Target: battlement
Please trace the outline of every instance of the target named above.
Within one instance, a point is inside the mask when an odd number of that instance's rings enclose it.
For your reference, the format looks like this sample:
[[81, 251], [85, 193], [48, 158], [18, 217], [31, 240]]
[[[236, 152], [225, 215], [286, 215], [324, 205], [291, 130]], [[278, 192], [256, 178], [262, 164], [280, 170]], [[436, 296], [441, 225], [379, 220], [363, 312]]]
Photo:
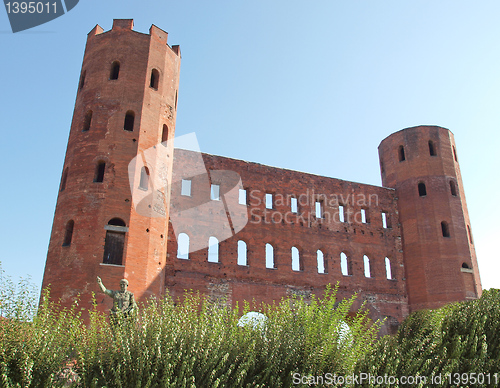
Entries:
[[[134, 24], [134, 19], [114, 19], [113, 22], [112, 29], [108, 31], [104, 31], [104, 30], [101, 26], [97, 25], [88, 33], [88, 40], [96, 36], [107, 33], [111, 32], [115, 32], [132, 31], [135, 33], [143, 35], [148, 35], [133, 30]], [[154, 39], [171, 48], [174, 53], [180, 56], [180, 49], [179, 45], [169, 46], [167, 42], [169, 33], [152, 24], [149, 30], [149, 36]]]

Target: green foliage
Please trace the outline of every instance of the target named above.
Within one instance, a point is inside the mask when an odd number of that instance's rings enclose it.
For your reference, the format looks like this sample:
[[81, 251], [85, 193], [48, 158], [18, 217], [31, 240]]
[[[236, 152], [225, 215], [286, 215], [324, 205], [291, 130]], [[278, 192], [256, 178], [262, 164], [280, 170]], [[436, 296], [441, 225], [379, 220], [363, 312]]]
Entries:
[[[500, 381], [500, 290], [493, 289], [484, 292], [479, 300], [457, 303], [433, 311], [425, 310], [413, 313], [400, 327], [397, 336], [386, 336], [377, 343], [373, 351], [366, 355], [356, 367], [356, 373], [368, 373], [374, 376], [425, 376], [428, 380], [412, 386], [428, 387], [433, 376], [441, 376], [441, 383], [431, 385], [438, 387], [497, 387]], [[363, 387], [385, 387], [386, 385], [366, 382]], [[477, 382], [471, 383], [471, 377], [480, 377], [484, 377], [484, 383]]]
[[[121, 318], [113, 324], [94, 307], [89, 313], [86, 325], [75, 307], [68, 310], [49, 302], [48, 293], [44, 294], [43, 302], [37, 314], [31, 322], [11, 316], [0, 323], [0, 387], [138, 387], [292, 387], [292, 374], [313, 375], [335, 372], [339, 374], [352, 373], [357, 360], [368, 352], [374, 344], [380, 323], [367, 324], [366, 312], [360, 311], [355, 318], [347, 317], [355, 297], [336, 304], [336, 290], [328, 288], [322, 298], [313, 297], [310, 304], [299, 298], [284, 299], [280, 304], [256, 306], [269, 318], [264, 328], [238, 327], [239, 309], [211, 303], [197, 293], [187, 293], [183, 299], [175, 303], [168, 295], [160, 300], [153, 299], [141, 307], [135, 318]], [[351, 331], [347, 334], [339, 330], [345, 321], [349, 322]], [[247, 302], [243, 309], [244, 314], [251, 309]]]
[[[237, 326], [241, 310], [210, 302], [197, 293], [189, 293], [175, 303], [168, 295], [159, 300], [152, 299], [140, 308], [137, 316], [110, 323], [108, 317], [95, 307], [83, 319], [76, 303], [69, 310], [50, 302], [48, 290], [44, 292], [37, 312], [38, 299], [34, 287], [24, 280], [17, 285], [0, 271], [0, 388], [23, 387], [118, 387], [129, 388], [164, 387], [284, 387], [309, 385], [296, 385], [293, 376], [357, 375], [426, 377], [413, 384], [391, 384], [366, 381], [354, 385], [366, 387], [406, 386], [419, 387], [494, 387], [500, 384], [500, 290], [486, 290], [480, 300], [453, 304], [434, 311], [420, 311], [413, 314], [401, 325], [397, 334], [375, 341], [381, 322], [369, 323], [366, 310], [361, 309], [354, 318], [349, 316], [355, 297], [340, 301], [336, 300], [336, 289], [328, 287], [321, 298], [312, 297], [308, 302], [296, 297], [284, 299], [279, 304], [252, 306], [267, 316], [265, 327]], [[441, 376], [441, 382], [430, 383], [432, 376]], [[482, 382], [471, 382], [471, 378], [482, 375]], [[244, 303], [243, 313], [250, 311], [250, 303]], [[344, 332], [345, 322], [349, 324], [350, 332]]]

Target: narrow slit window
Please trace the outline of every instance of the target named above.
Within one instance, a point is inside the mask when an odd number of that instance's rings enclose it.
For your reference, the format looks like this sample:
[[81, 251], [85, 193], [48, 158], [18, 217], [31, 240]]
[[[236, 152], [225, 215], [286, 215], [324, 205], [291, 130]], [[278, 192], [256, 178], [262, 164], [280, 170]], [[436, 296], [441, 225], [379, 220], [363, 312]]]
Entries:
[[85, 132], [90, 130], [92, 120], [93, 112], [92, 110], [88, 110], [86, 114], [84, 120], [82, 131]]
[[339, 205], [339, 222], [344, 223], [345, 221], [345, 206], [343, 205]]
[[367, 214], [366, 209], [361, 209], [361, 222], [364, 223], [368, 223], [367, 216]]
[[426, 187], [425, 183], [421, 182], [418, 185], [418, 192], [420, 197], [423, 197], [427, 195]]
[[177, 109], [177, 105], [178, 93], [176, 89], [175, 96], [175, 109]]
[[247, 191], [244, 189], [239, 189], [238, 199], [238, 203], [241, 205], [247, 205]]
[[163, 146], [167, 147], [168, 137], [168, 127], [165, 123], [163, 126], [162, 133], [162, 139], [161, 141]]
[[180, 233], [177, 238], [178, 244], [177, 254], [177, 258], [180, 259], [188, 260], [189, 258], [189, 236], [185, 233]]
[[450, 233], [449, 226], [447, 222], [443, 221], [442, 223], [441, 221], [442, 236], [445, 237], [450, 237]]
[[458, 162], [457, 154], [455, 146], [452, 146], [453, 154], [455, 162]]
[[269, 193], [266, 193], [265, 196], [265, 203], [266, 209], [273, 209], [273, 194]]
[[239, 239], [237, 249], [238, 247], [238, 253], [237, 264], [243, 266], [247, 266], [247, 245], [244, 241], [240, 240]]
[[154, 89], [154, 90], [158, 90], [159, 80], [160, 75], [157, 69], [153, 69], [151, 73], [150, 83], [150, 87]]
[[74, 226], [74, 222], [73, 220], [69, 220], [66, 225], [64, 238], [62, 246], [67, 246], [71, 245], [73, 233]]
[[293, 197], [291, 199], [291, 212], [293, 213], [297, 213], [298, 211], [298, 203], [297, 198]]
[[347, 256], [343, 251], [340, 255], [341, 263], [341, 271], [343, 276], [349, 276], [353, 273], [352, 272], [350, 265], [350, 261]]
[[391, 262], [389, 258], [385, 256], [386, 277], [388, 280], [393, 279], [392, 273]]
[[469, 225], [467, 225], [467, 228], [469, 240], [470, 244], [473, 244], [473, 240], [471, 230]]
[[326, 272], [326, 265], [324, 255], [322, 251], [321, 250], [317, 250], [317, 267], [318, 273], [323, 274], [327, 273]]
[[406, 160], [405, 157], [405, 151], [404, 146], [401, 145], [399, 148], [398, 153], [399, 157], [399, 161], [401, 162]]
[[219, 201], [220, 199], [220, 185], [216, 184], [212, 184], [211, 187], [211, 200]]
[[301, 269], [300, 261], [300, 257], [298, 248], [294, 247], [293, 246], [291, 250], [292, 260], [292, 270], [295, 271], [300, 271]]
[[457, 187], [455, 182], [451, 180], [450, 183], [450, 191], [452, 196], [457, 196], [458, 192], [457, 191]]
[[79, 86], [79, 90], [82, 90], [85, 84], [86, 72], [87, 71], [84, 71], [81, 76], [80, 79]]
[[388, 218], [388, 214], [385, 212], [383, 212], [381, 213], [382, 217], [382, 225], [384, 229], [388, 228], [388, 221], [387, 223]]
[[133, 111], [127, 111], [125, 116], [124, 123], [124, 130], [127, 131], [132, 132], [134, 128], [135, 115]]
[[208, 262], [211, 262], [215, 263], [219, 262], [219, 242], [217, 238], [213, 236], [212, 235], [209, 239], [208, 254]]
[[60, 191], [61, 192], [65, 190], [67, 180], [68, 172], [68, 168], [66, 168], [63, 173], [61, 182]]
[[272, 245], [268, 243], [266, 243], [265, 250], [266, 268], [270, 268], [271, 269], [275, 268], [274, 257], [274, 249]]
[[181, 182], [181, 195], [184, 196], [191, 196], [191, 180], [182, 179]]
[[150, 173], [148, 168], [145, 166], [144, 165], [141, 169], [140, 180], [139, 188], [143, 190], [148, 190], [149, 184], [149, 177]]
[[430, 139], [428, 143], [430, 156], [434, 156], [438, 155], [436, 153], [436, 149], [434, 143]]
[[117, 61], [116, 61], [112, 63], [112, 64], [110, 72], [110, 80], [117, 80], [119, 76], [120, 68], [120, 63]]
[[370, 261], [367, 255], [365, 255], [363, 256], [364, 268], [364, 274], [366, 278], [370, 278], [371, 277], [370, 266]]
[[321, 201], [316, 201], [315, 204], [315, 212], [316, 218], [323, 218], [323, 205]]
[[101, 161], [97, 163], [94, 177], [94, 181], [95, 183], [99, 183], [103, 182], [104, 178], [105, 169], [105, 165], [106, 165], [104, 161]]
[[104, 248], [103, 263], [106, 264], [118, 265], [122, 265], [123, 259], [124, 248], [125, 238], [125, 230], [121, 231], [118, 229], [122, 228], [125, 229], [125, 222], [118, 218], [114, 218], [108, 222], [108, 226], [115, 227], [106, 231], [105, 243]]

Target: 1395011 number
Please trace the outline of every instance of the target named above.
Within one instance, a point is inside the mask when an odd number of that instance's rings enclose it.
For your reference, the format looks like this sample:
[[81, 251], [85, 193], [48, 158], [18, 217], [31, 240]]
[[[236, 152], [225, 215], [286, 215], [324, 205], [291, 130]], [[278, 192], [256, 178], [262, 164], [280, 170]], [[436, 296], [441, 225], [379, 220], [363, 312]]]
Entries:
[[57, 13], [57, 3], [55, 2], [52, 3], [48, 2], [45, 3], [41, 2], [6, 2], [5, 5], [7, 9], [7, 13], [11, 13], [15, 14], [20, 13], [28, 13], [32, 14], [37, 13], [37, 14], [48, 13]]

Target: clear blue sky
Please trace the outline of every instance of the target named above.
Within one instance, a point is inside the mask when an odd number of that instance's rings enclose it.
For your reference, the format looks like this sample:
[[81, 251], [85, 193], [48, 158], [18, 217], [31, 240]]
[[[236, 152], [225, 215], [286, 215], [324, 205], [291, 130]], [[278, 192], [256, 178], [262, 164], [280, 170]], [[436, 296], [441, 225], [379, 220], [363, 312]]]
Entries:
[[202, 151], [306, 172], [377, 185], [381, 185], [377, 149], [380, 141], [395, 131], [420, 124], [440, 125], [451, 130], [455, 136], [482, 280], [484, 288], [500, 288], [500, 263], [497, 242], [500, 218], [498, 169], [500, 132], [500, 4], [497, 0], [485, 1], [317, 0], [306, 2], [274, 0], [188, 1], [143, 0], [139, 1], [82, 0], [73, 10], [58, 19], [25, 32], [12, 34], [5, 11], [0, 9], [0, 99], [1, 153], [3, 163], [1, 185], [0, 260], [5, 270], [15, 278], [31, 275], [37, 285], [41, 282], [87, 33], [97, 24], [109, 31], [113, 18], [134, 18], [136, 31], [147, 33], [152, 23], [169, 32], [169, 43], [181, 45], [182, 61], [176, 134], [196, 132]]

